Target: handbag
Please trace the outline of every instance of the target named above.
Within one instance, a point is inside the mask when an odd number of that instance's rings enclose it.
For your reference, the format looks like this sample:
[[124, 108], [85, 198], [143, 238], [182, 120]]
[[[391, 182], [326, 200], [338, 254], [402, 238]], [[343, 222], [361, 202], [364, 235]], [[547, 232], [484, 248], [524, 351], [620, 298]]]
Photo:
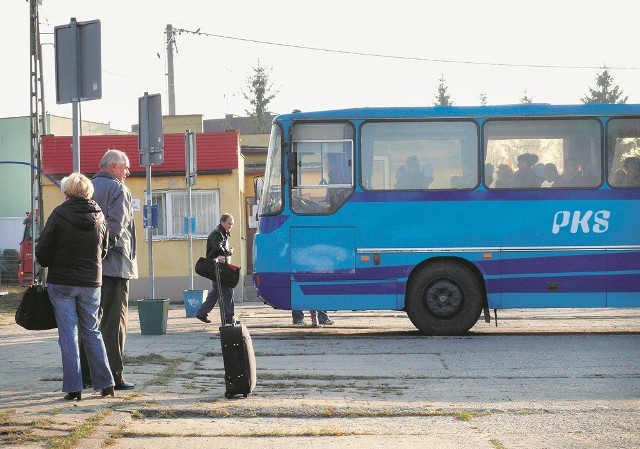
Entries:
[[[219, 263], [220, 280], [220, 284], [226, 287], [235, 288], [239, 281], [240, 271], [240, 267], [226, 263]], [[195, 272], [199, 275], [213, 281], [216, 281], [216, 262], [214, 260], [204, 257], [200, 257], [195, 265]]]
[[45, 330], [57, 328], [57, 324], [53, 307], [49, 298], [46, 286], [31, 284], [24, 293], [15, 315], [15, 320], [17, 324], [26, 329], [31, 330]]
[[195, 271], [197, 274], [210, 280], [215, 280], [215, 262], [208, 258], [204, 257], [200, 257], [197, 261], [195, 265]]
[[232, 288], [236, 287], [239, 281], [240, 271], [240, 267], [227, 263], [220, 263], [219, 266], [220, 279], [220, 283], [224, 286]]

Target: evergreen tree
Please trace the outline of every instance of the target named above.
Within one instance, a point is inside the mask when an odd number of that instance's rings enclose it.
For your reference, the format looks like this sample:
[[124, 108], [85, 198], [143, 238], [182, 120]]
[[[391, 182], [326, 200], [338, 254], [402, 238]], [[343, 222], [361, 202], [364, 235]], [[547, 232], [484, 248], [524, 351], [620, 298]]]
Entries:
[[589, 94], [580, 99], [584, 104], [591, 104], [595, 103], [600, 104], [625, 104], [629, 96], [623, 96], [623, 92], [618, 85], [614, 85], [613, 77], [605, 66], [603, 66], [603, 72], [597, 75], [596, 80], [597, 89], [589, 88]]
[[487, 104], [487, 95], [485, 93], [481, 93], [480, 96], [480, 103], [482, 106], [486, 106]]
[[434, 106], [453, 106], [454, 102], [451, 99], [451, 95], [447, 93], [448, 88], [445, 84], [445, 79], [443, 75], [441, 75], [437, 89], [437, 93], [435, 97]]
[[533, 99], [530, 97], [529, 96], [527, 92], [527, 89], [524, 89], [523, 93], [523, 97], [520, 100], [522, 104], [529, 104], [533, 103]]
[[247, 114], [251, 117], [254, 131], [260, 133], [264, 132], [267, 124], [268, 109], [268, 105], [273, 98], [277, 95], [278, 91], [273, 91], [273, 84], [269, 82], [269, 74], [266, 68], [260, 65], [260, 61], [258, 58], [257, 66], [252, 68], [253, 72], [247, 75], [247, 85], [249, 93], [243, 92], [244, 98], [253, 106], [252, 110], [245, 110]]

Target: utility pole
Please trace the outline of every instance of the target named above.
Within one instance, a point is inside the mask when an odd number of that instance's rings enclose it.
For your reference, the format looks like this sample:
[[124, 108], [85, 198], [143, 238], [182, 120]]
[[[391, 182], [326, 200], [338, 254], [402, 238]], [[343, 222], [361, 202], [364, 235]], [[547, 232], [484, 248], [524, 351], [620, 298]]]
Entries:
[[175, 85], [174, 74], [173, 53], [173, 49], [175, 45], [175, 37], [172, 25], [169, 24], [166, 26], [167, 60], [168, 93], [169, 105], [169, 115], [175, 115]]
[[[40, 39], [38, 5], [43, 0], [29, 0], [30, 4], [30, 127], [31, 149], [31, 191], [32, 229], [33, 242], [41, 229], [39, 223], [43, 222], [38, 216], [43, 214], [42, 195], [42, 189], [39, 172], [36, 168], [41, 168], [41, 155], [40, 136], [47, 133], [46, 122], [46, 112], [44, 102], [44, 89], [42, 57]], [[39, 285], [42, 281], [42, 273], [34, 256], [32, 265], [33, 281]]]

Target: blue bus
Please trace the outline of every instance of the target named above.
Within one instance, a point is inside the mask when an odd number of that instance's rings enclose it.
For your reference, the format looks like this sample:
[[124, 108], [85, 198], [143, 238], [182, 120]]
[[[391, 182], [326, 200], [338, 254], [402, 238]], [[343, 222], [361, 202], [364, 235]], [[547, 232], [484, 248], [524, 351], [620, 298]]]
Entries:
[[362, 108], [278, 115], [273, 121], [264, 181], [259, 189], [259, 223], [253, 246], [254, 268], [253, 281], [260, 298], [277, 309], [322, 310], [403, 310], [422, 335], [462, 335], [483, 316], [489, 322], [491, 309], [529, 308], [640, 307], [640, 105], [574, 105], [522, 104], [514, 105], [463, 107]]

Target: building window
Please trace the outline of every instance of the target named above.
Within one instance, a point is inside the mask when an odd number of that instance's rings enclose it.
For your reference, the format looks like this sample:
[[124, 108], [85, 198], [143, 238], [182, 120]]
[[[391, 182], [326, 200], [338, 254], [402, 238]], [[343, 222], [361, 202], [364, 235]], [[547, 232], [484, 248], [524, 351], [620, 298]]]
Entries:
[[[158, 207], [158, 227], [153, 230], [154, 240], [171, 239], [188, 239], [187, 217], [189, 197], [186, 190], [172, 190], [168, 191], [152, 191], [152, 204]], [[191, 190], [191, 215], [196, 220], [192, 227], [192, 237], [197, 238], [206, 238], [219, 222], [220, 213], [219, 204], [219, 190]]]

